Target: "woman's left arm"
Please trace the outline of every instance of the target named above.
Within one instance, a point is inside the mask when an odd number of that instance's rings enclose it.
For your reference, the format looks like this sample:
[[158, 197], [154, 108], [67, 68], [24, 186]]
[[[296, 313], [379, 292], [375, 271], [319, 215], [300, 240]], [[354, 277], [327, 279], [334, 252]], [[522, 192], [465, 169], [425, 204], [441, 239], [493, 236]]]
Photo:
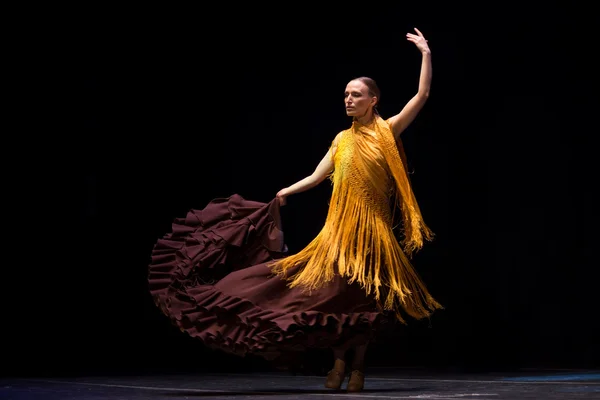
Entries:
[[400, 112], [389, 119], [390, 126], [394, 135], [397, 139], [406, 128], [416, 117], [425, 104], [429, 96], [432, 76], [431, 52], [428, 46], [427, 41], [421, 32], [416, 28], [417, 35], [409, 33], [406, 35], [408, 40], [414, 43], [421, 52], [422, 56], [422, 61], [421, 68], [418, 91], [416, 95], [412, 98], [409, 101]]

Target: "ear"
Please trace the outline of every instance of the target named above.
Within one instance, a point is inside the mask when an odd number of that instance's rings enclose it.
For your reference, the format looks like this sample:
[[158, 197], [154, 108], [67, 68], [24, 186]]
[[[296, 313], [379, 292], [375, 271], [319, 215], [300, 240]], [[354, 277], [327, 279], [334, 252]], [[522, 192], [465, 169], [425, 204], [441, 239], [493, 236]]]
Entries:
[[378, 99], [376, 96], [373, 96], [371, 99], [371, 104], [374, 108], [377, 105]]

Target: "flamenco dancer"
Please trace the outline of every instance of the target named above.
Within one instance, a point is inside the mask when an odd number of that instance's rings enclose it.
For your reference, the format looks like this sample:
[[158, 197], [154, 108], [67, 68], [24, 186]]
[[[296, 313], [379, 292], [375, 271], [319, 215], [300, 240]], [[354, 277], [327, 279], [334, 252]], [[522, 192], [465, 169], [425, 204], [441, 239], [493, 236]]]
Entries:
[[[149, 270], [149, 290], [159, 308], [185, 333], [201, 340], [206, 346], [241, 356], [253, 354], [272, 360], [289, 352], [303, 351], [309, 348], [332, 348], [334, 365], [325, 379], [325, 387], [339, 390], [348, 374], [347, 392], [358, 392], [364, 389], [365, 355], [369, 342], [374, 339], [383, 322], [393, 319], [406, 324], [406, 316], [418, 319], [427, 318], [442, 307], [430, 294], [408, 258], [434, 236], [424, 222], [407, 174], [406, 160], [400, 135], [416, 117], [428, 99], [432, 76], [431, 53], [424, 35], [415, 27], [416, 34], [407, 33], [406, 37], [421, 52], [422, 60], [418, 91], [398, 114], [383, 120], [377, 109], [381, 92], [372, 78], [360, 77], [347, 82], [344, 98], [346, 114], [352, 118], [351, 126], [335, 136], [326, 154], [311, 175], [279, 191], [274, 199], [268, 203], [246, 200], [239, 195], [213, 200], [202, 210], [191, 209], [184, 218], [176, 218], [169, 233], [157, 241], [153, 249]], [[305, 248], [295, 254], [288, 255], [281, 228], [280, 208], [290, 195], [312, 188], [329, 178], [333, 186], [328, 213], [321, 231]], [[404, 238], [399, 242], [394, 234], [395, 224]], [[351, 349], [353, 356], [347, 368], [346, 352]]]

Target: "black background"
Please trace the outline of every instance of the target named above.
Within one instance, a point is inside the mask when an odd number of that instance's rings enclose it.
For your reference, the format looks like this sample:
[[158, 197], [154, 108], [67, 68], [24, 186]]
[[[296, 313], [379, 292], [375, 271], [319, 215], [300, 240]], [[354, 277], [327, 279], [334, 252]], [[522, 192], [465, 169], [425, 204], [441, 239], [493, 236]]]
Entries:
[[[303, 3], [268, 6], [226, 4], [197, 9], [79, 10], [37, 37], [40, 63], [31, 66], [53, 90], [40, 96], [42, 107], [59, 106], [37, 143], [34, 172], [26, 185], [28, 211], [18, 219], [27, 233], [17, 238], [26, 250], [13, 252], [20, 278], [5, 282], [9, 301], [7, 372], [29, 374], [149, 370], [270, 368], [270, 364], [256, 358], [240, 359], [209, 351], [171, 325], [150, 300], [145, 277], [153, 244], [169, 230], [173, 219], [216, 198], [237, 193], [248, 199], [269, 202], [279, 190], [312, 173], [336, 133], [350, 125], [342, 105], [346, 82], [359, 75], [373, 76], [382, 90], [380, 113], [386, 118], [399, 111], [417, 91], [421, 56], [404, 35], [417, 26], [429, 40], [433, 64], [432, 96], [415, 122], [402, 134], [422, 214], [437, 236], [413, 260], [435, 297], [446, 307], [430, 320], [399, 328], [368, 353], [368, 365], [486, 370], [525, 367], [573, 368], [598, 366], [600, 355], [597, 297], [596, 160], [597, 96], [593, 83], [598, 70], [592, 63], [597, 47], [590, 9], [511, 8], [504, 4], [473, 7], [450, 3], [395, 6], [371, 3], [328, 10]], [[288, 246], [296, 252], [318, 232], [325, 216], [330, 187], [326, 182], [315, 189], [291, 197], [282, 211]], [[315, 363], [331, 361], [327, 352], [308, 353]]]

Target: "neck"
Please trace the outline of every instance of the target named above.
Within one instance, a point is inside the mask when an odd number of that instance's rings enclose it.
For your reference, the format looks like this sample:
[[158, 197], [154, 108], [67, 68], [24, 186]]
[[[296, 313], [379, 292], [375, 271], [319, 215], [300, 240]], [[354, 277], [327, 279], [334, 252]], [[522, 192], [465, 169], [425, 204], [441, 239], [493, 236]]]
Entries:
[[370, 108], [363, 116], [358, 117], [354, 117], [354, 119], [363, 125], [367, 125], [371, 122], [372, 122], [374, 118], [374, 114]]

